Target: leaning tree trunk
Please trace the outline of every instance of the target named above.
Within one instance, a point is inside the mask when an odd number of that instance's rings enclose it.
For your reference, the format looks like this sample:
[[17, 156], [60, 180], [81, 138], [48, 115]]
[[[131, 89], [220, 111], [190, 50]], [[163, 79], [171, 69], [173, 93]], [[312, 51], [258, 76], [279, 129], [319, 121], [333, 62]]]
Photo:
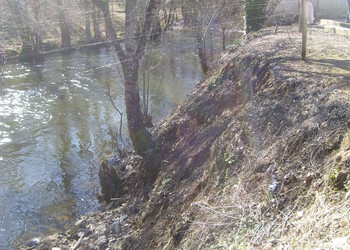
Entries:
[[158, 6], [159, 0], [150, 0], [146, 13], [145, 19], [141, 33], [138, 40], [134, 38], [135, 26], [134, 12], [136, 0], [129, 0], [126, 2], [125, 19], [125, 51], [117, 39], [117, 36], [112, 23], [109, 12], [108, 1], [97, 0], [93, 0], [94, 4], [102, 11], [106, 26], [107, 33], [108, 33], [113, 44], [118, 57], [121, 63], [123, 72], [125, 89], [125, 102], [126, 108], [128, 129], [131, 140], [136, 153], [142, 156], [145, 156], [148, 150], [152, 145], [152, 138], [149, 132], [147, 131], [143, 117], [141, 106], [138, 82], [139, 65], [145, 53], [147, 43], [152, 27], [155, 12]]
[[108, 1], [95, 0], [94, 2], [96, 5], [102, 12], [104, 18], [106, 29], [106, 37], [107, 41], [112, 42], [110, 43], [116, 42], [117, 36], [115, 31], [113, 25], [110, 13], [109, 6], [109, 1], [107, 0]]
[[192, 21], [196, 28], [196, 36], [197, 40], [198, 52], [199, 57], [202, 70], [202, 71], [205, 75], [209, 69], [207, 58], [205, 42], [205, 37], [204, 32], [202, 27], [203, 23], [202, 16], [200, 13], [202, 11], [202, 7], [198, 2], [194, 10], [194, 14], [192, 18]]
[[61, 33], [61, 48], [67, 48], [71, 47], [71, 36], [69, 26], [66, 19], [64, 11], [64, 8], [62, 0], [56, 0], [57, 5], [58, 9], [59, 20]]
[[140, 96], [138, 82], [138, 73], [139, 63], [137, 60], [133, 60], [129, 63], [129, 66], [124, 66], [123, 70], [125, 82], [125, 99], [127, 119], [129, 134], [133, 144], [135, 151], [140, 155], [145, 155], [145, 152], [149, 149], [151, 138], [151, 136], [147, 130], [145, 125], [143, 113], [142, 113]]

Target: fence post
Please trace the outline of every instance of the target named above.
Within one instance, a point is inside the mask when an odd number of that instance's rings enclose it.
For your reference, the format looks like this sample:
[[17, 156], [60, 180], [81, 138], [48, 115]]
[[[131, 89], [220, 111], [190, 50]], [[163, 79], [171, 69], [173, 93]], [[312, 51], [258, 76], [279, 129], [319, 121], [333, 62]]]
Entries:
[[305, 61], [307, 60], [306, 56], [307, 42], [307, 9], [306, 0], [301, 0], [302, 2], [302, 60]]
[[302, 16], [303, 16], [302, 7], [302, 1], [304, 0], [300, 0], [298, 1], [299, 3], [299, 22], [298, 20], [299, 28], [299, 32], [302, 32], [303, 21]]

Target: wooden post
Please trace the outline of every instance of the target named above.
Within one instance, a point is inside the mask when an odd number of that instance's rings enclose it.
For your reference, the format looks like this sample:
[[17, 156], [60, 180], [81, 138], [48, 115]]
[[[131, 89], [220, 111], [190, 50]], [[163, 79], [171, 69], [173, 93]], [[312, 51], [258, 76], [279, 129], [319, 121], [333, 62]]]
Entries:
[[307, 9], [306, 0], [302, 0], [302, 25], [303, 23], [302, 32], [302, 60], [305, 61], [307, 60], [306, 56], [307, 42]]

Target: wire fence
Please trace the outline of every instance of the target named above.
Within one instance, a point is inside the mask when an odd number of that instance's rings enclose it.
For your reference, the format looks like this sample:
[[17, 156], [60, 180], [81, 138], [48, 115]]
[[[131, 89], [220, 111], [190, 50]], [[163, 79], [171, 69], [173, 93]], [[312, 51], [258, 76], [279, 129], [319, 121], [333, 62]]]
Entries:
[[[152, 35], [161, 35], [167, 33], [174, 32], [171, 30], [164, 30], [166, 31], [156, 32], [151, 32], [147, 33], [144, 35], [139, 35], [126, 38], [108, 39], [107, 39], [102, 42], [95, 42], [76, 45], [74, 45], [68, 48], [62, 48], [45, 51], [46, 54], [53, 53], [63, 51], [69, 49], [78, 49], [82, 47], [95, 46], [103, 44], [109, 44], [124, 42], [129, 39], [131, 40], [138, 39], [145, 37], [145, 36], [148, 37]], [[228, 21], [226, 22], [221, 22], [220, 25], [225, 25], [227, 26], [237, 24], [237, 21]], [[250, 20], [260, 20], [265, 17], [261, 16], [249, 19]], [[202, 25], [196, 26], [196, 28], [206, 28], [209, 26], [205, 24]], [[6, 58], [10, 61], [18, 56], [10, 56]], [[233, 30], [236, 32], [241, 33], [245, 33], [245, 30], [241, 29], [242, 30]], [[34, 46], [21, 46], [22, 49], [32, 48]], [[32, 55], [32, 53], [28, 53], [26, 54], [21, 54], [23, 57]], [[297, 16], [298, 12], [291, 12], [288, 14], [293, 14]], [[271, 15], [268, 17], [280, 17], [280, 15]], [[125, 33], [124, 32], [118, 32], [120, 36], [121, 35]], [[4, 56], [2, 60], [6, 59]], [[197, 39], [194, 36], [193, 39]]]
[[[195, 12], [202, 13], [203, 11], [207, 11], [214, 12], [220, 10], [222, 11], [227, 10], [231, 10], [234, 8], [250, 8], [267, 7], [270, 3], [260, 3], [248, 4], [240, 2], [236, 3], [227, 5], [214, 5], [206, 7], [188, 6], [187, 5], [186, 10], [182, 10], [178, 8], [171, 11], [172, 14], [192, 14]], [[80, 16], [85, 18], [84, 15], [90, 13], [86, 11], [80, 11], [74, 10], [74, 14], [79, 17]], [[297, 2], [294, 0], [282, 0], [278, 5], [284, 5]], [[49, 25], [58, 26], [63, 23], [57, 20], [53, 21], [51, 20]], [[19, 20], [22, 20], [23, 16], [18, 16], [16, 17], [12, 16], [11, 19], [14, 23]], [[100, 21], [102, 18], [90, 18], [91, 21]], [[47, 20], [43, 20], [39, 21], [36, 21], [36, 23], [43, 24], [47, 22]], [[117, 12], [120, 13], [125, 14], [125, 9]], [[135, 15], [136, 20], [142, 17], [139, 15]], [[65, 8], [66, 11], [72, 11], [72, 8]], [[159, 10], [156, 11], [151, 14], [159, 14]], [[8, 28], [12, 26], [9, 25], [5, 25], [4, 28]], [[51, 18], [56, 15], [47, 17]], [[55, 5], [51, 8], [55, 9]], [[34, 22], [34, 20], [26, 20], [30, 21]], [[252, 20], [257, 18], [251, 18]]]
[[[136, 35], [131, 37], [123, 38], [118, 38], [113, 40], [109, 39], [102, 42], [95, 42], [87, 43], [80, 45], [74, 45], [68, 48], [69, 49], [77, 50], [82, 47], [95, 46], [103, 44], [108, 44], [112, 45], [115, 43], [121, 43], [131, 39], [135, 40], [140, 39], [145, 36], [149, 37], [151, 35], [162, 35], [172, 32], [179, 32], [179, 30], [166, 30], [158, 32], [152, 32], [142, 35]], [[208, 23], [202, 23], [201, 25], [197, 25], [196, 28], [207, 30], [219, 25], [213, 24], [212, 20], [219, 10], [226, 9], [231, 9], [235, 7], [244, 7], [243, 3], [235, 3], [225, 7], [221, 6], [211, 6], [210, 10], [212, 14], [213, 13]], [[10, 56], [6, 57], [5, 49], [4, 44], [5, 44], [4, 27], [2, 27], [1, 38], [2, 47], [0, 43], [0, 59], [2, 66], [1, 73], [2, 85], [4, 88], [5, 82], [5, 73], [4, 66], [6, 61], [10, 61], [16, 58], [18, 56]], [[87, 73], [93, 71], [116, 66], [128, 61], [132, 60], [132, 58], [128, 58], [124, 60], [120, 60], [108, 63], [96, 68], [97, 67], [89, 69], [91, 70], [87, 70], [83, 73]], [[220, 22], [220, 26], [232, 27], [237, 24], [237, 20], [230, 20], [228, 21]], [[44, 51], [43, 54], [55, 53], [66, 50], [68, 49], [52, 49], [54, 50]], [[197, 37], [193, 36], [187, 38], [193, 40], [193, 45], [182, 45], [185, 46], [191, 46], [195, 49]], [[222, 38], [222, 35], [218, 36], [213, 36], [211, 33], [209, 38], [205, 35], [204, 39], [217, 39]], [[267, 6], [267, 3], [259, 4], [256, 3], [249, 5], [254, 7]], [[266, 18], [266, 16], [256, 16], [249, 19], [250, 20], [261, 20], [262, 18]], [[282, 0], [279, 4], [287, 4], [296, 1], [292, 0]], [[234, 30], [232, 31], [239, 33], [246, 33], [242, 26], [242, 29]], [[20, 55], [24, 57], [27, 56], [32, 56], [34, 53], [29, 53]], [[175, 10], [173, 11], [183, 14], [184, 12], [180, 9]], [[22, 46], [22, 49], [33, 48], [33, 46]], [[186, 11], [193, 14], [194, 8]], [[213, 48], [209, 45], [208, 47], [210, 51], [217, 49]], [[118, 32], [119, 36], [125, 34], [124, 32]], [[276, 17], [281, 15], [270, 15], [269, 17]], [[297, 12], [287, 13], [290, 14], [298, 14]], [[61, 24], [61, 22], [57, 22], [54, 24]], [[0, 23], [2, 21], [0, 18]]]

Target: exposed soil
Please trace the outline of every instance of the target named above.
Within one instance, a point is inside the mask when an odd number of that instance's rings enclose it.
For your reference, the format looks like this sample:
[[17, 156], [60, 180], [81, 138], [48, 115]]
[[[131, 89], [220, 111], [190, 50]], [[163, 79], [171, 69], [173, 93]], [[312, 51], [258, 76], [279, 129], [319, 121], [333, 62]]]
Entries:
[[117, 198], [107, 207], [107, 211], [83, 217], [70, 231], [43, 239], [35, 249], [50, 249], [54, 247], [69, 249], [81, 239], [78, 249], [288, 249], [331, 248], [350, 249], [350, 182], [350, 41], [342, 36], [325, 33], [316, 26], [309, 31], [308, 63], [301, 61], [300, 51], [301, 35], [295, 26], [279, 27], [279, 32], [274, 36], [274, 28], [269, 28], [249, 36], [243, 44], [224, 55], [217, 68], [212, 70], [204, 81], [198, 84], [195, 90], [156, 130], [162, 164], [154, 185], [144, 187], [143, 182], [142, 158], [129, 155], [123, 162], [104, 164], [111, 171], [119, 174], [113, 185], [117, 189], [108, 196]]

